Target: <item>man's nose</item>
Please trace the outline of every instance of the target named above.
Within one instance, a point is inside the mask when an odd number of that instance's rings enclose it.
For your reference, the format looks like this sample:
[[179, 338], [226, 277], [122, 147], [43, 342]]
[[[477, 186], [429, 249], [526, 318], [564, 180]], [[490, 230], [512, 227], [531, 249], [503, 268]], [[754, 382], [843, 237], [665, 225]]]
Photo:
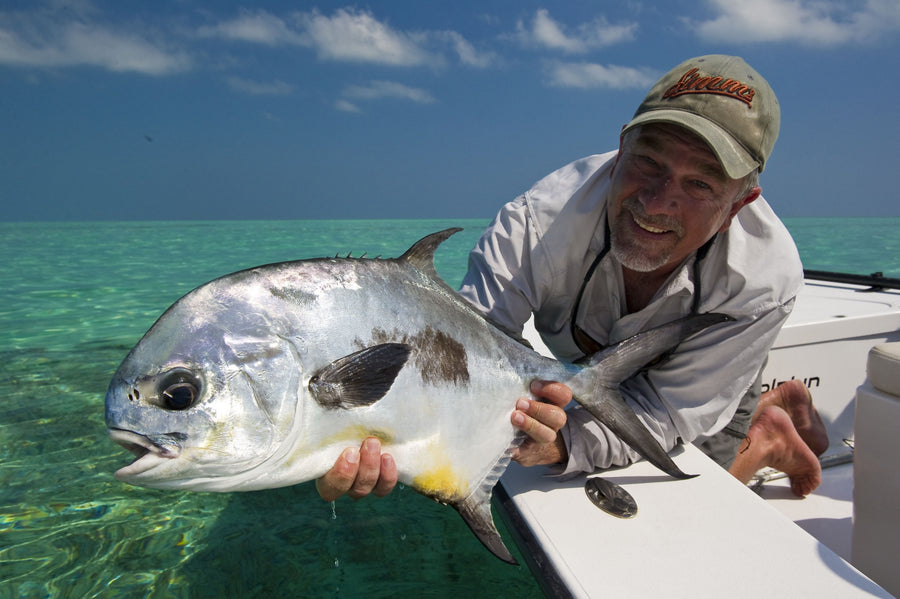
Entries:
[[671, 175], [662, 175], [646, 182], [639, 197], [645, 209], [648, 213], [669, 212], [675, 207], [676, 202]]

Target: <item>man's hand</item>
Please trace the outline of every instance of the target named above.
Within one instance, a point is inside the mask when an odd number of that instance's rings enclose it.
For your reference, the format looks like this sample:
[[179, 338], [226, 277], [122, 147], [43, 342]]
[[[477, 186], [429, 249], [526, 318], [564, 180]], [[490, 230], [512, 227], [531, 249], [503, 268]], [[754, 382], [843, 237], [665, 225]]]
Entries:
[[331, 470], [316, 481], [316, 489], [324, 501], [333, 501], [345, 494], [356, 500], [373, 493], [380, 498], [390, 493], [397, 483], [398, 474], [395, 462], [389, 454], [382, 454], [380, 440], [374, 437], [369, 437], [363, 441], [361, 448], [350, 447], [344, 450]]
[[513, 459], [525, 466], [560, 463], [566, 461], [568, 457], [564, 442], [559, 431], [566, 423], [566, 414], [563, 408], [572, 400], [572, 392], [565, 384], [551, 381], [532, 381], [531, 392], [543, 401], [535, 401], [523, 398], [517, 401], [516, 408], [511, 417], [512, 424], [530, 437], [514, 452]]

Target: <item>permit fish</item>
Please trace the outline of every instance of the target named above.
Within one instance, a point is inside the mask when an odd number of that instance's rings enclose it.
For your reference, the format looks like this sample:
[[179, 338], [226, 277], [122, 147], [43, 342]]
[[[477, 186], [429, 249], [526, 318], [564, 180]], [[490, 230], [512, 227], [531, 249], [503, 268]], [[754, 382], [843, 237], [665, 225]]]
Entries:
[[520, 339], [495, 326], [439, 278], [432, 259], [439, 244], [461, 229], [453, 228], [423, 238], [398, 258], [322, 258], [266, 265], [226, 275], [190, 291], [164, 313], [124, 359], [111, 380], [104, 404], [109, 437], [137, 455], [135, 460], [115, 473], [125, 483], [152, 488], [228, 492], [282, 487], [316, 479], [329, 470], [342, 450], [374, 435], [398, 465], [400, 482], [431, 498], [454, 507], [485, 546], [502, 561], [516, 563], [492, 521], [490, 502], [493, 488], [509, 463], [511, 453], [525, 438], [509, 422], [516, 398], [527, 394], [531, 380], [559, 380], [571, 386], [577, 401], [649, 461], [677, 479], [686, 477], [618, 394], [619, 383], [690, 335], [730, 318], [719, 314], [695, 315], [637, 335], [592, 356], [584, 365], [567, 364], [540, 355]]

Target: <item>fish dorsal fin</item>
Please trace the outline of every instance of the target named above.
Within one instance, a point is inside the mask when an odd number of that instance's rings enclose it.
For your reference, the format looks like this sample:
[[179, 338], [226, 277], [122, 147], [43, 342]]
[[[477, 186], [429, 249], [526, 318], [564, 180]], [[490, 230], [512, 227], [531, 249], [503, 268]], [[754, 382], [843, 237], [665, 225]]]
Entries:
[[326, 409], [348, 409], [371, 405], [381, 399], [390, 389], [396, 377], [406, 362], [411, 352], [410, 345], [396, 343], [386, 343], [369, 347], [338, 359], [318, 371], [310, 380], [308, 386], [315, 400]]
[[462, 230], [461, 228], [450, 228], [431, 234], [421, 239], [411, 246], [398, 260], [407, 262], [417, 268], [431, 275], [436, 277], [437, 273], [434, 266], [434, 255], [437, 248], [440, 244], [454, 234]]
[[[453, 296], [458, 297], [457, 292], [446, 284], [437, 272], [434, 266], [434, 255], [437, 248], [440, 244], [454, 234], [464, 229], [458, 228], [450, 228], [428, 235], [417, 242], [401, 256], [397, 260], [409, 264], [423, 272], [445, 289], [451, 292]], [[460, 303], [509, 337], [532, 350], [532, 345], [520, 334], [511, 330], [495, 321], [482, 311], [460, 297]]]

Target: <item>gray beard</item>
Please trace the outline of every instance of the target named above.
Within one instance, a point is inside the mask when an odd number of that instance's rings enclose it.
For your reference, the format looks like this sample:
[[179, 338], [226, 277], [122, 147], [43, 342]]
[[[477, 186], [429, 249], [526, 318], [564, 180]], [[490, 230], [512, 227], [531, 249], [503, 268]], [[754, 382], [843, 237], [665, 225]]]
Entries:
[[664, 266], [669, 260], [671, 256], [671, 249], [659, 255], [653, 256], [648, 256], [638, 247], [630, 245], [623, 247], [618, 238], [617, 232], [613, 228], [610, 232], [611, 252], [616, 260], [623, 266], [633, 271], [645, 273], [654, 271]]
[[611, 251], [614, 257], [625, 267], [633, 271], [646, 273], [654, 271], [662, 267], [668, 262], [669, 254], [663, 256], [655, 257], [652, 259], [637, 252], [624, 250], [613, 245]]

